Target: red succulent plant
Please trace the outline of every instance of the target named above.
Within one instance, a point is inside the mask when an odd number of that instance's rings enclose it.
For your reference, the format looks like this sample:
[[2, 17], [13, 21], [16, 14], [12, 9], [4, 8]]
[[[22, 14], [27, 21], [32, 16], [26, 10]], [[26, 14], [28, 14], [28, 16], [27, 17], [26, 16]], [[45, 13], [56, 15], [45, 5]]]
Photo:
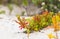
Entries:
[[[28, 22], [26, 22], [25, 18], [20, 18], [20, 16], [17, 16], [18, 21], [16, 21], [20, 26], [19, 27], [21, 29], [27, 27]], [[19, 22], [18, 22], [19, 21]]]

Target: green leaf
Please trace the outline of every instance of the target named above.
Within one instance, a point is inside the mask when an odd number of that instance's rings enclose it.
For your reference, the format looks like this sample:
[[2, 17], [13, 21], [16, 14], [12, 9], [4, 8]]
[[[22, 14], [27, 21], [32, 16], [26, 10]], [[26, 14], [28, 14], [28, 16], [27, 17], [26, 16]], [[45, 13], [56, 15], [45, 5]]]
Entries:
[[32, 3], [36, 4], [34, 5], [39, 5], [39, 4], [41, 0], [32, 0]]
[[8, 7], [11, 12], [13, 9], [12, 4], [8, 4]]
[[5, 11], [1, 10], [3, 11], [0, 11], [0, 14], [5, 14]]
[[26, 6], [28, 5], [28, 0], [23, 0], [22, 3], [25, 7]]

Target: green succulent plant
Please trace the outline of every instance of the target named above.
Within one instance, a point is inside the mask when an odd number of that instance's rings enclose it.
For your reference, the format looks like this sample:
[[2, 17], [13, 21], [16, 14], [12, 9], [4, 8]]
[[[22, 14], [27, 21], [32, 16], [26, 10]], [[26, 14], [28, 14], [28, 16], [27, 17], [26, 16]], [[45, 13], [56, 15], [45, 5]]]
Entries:
[[[26, 33], [29, 28], [29, 33], [36, 31], [39, 31], [47, 27], [52, 24], [52, 16], [55, 14], [53, 12], [49, 12], [46, 16], [44, 14], [36, 15], [35, 15], [30, 18], [25, 19], [25, 20], [24, 22], [23, 19], [22, 20], [19, 16], [18, 19], [20, 22], [18, 22], [21, 26], [22, 28], [27, 29], [25, 32]], [[27, 24], [25, 24], [25, 21], [27, 22], [29, 23]], [[23, 25], [21, 25], [21, 24], [22, 24]]]

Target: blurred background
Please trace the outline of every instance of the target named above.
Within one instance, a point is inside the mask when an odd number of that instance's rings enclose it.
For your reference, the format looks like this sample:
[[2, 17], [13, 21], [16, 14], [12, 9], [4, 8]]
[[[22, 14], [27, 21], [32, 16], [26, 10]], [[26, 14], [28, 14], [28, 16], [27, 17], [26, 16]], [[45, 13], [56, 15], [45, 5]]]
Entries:
[[46, 10], [50, 11], [48, 12], [52, 12], [56, 13], [60, 12], [60, 0], [0, 0], [0, 14], [13, 15], [17, 15], [18, 14], [22, 16], [31, 16], [37, 14], [42, 14], [40, 13]]

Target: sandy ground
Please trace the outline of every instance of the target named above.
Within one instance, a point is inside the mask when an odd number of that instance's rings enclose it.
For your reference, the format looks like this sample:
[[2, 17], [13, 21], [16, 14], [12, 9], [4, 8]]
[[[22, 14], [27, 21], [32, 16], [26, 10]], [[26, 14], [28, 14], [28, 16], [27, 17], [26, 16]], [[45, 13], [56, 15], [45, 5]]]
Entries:
[[[16, 20], [16, 17], [14, 16], [0, 15], [0, 39], [27, 39], [27, 34], [22, 33], [24, 31], [19, 29], [19, 24], [18, 24], [13, 20]], [[30, 35], [30, 39], [49, 39], [47, 35], [50, 33], [52, 33], [54, 36], [55, 34], [53, 31], [53, 29], [49, 29], [47, 30], [43, 30], [40, 32], [31, 33]], [[58, 32], [58, 36], [60, 36], [60, 32]], [[20, 32], [21, 32], [21, 33], [17, 33]], [[60, 37], [58, 38], [60, 39]]]

